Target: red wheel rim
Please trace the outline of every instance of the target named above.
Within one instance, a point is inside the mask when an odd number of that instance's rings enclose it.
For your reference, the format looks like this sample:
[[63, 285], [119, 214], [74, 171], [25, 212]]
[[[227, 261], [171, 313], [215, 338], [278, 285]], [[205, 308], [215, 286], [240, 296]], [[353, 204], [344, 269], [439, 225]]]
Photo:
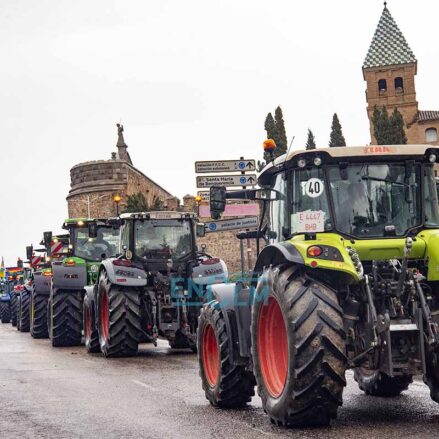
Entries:
[[208, 383], [211, 388], [215, 387], [218, 381], [219, 375], [219, 349], [218, 344], [214, 330], [212, 325], [208, 324], [205, 328], [203, 333], [202, 358], [203, 358], [204, 374]]
[[91, 326], [91, 314], [90, 307], [86, 305], [85, 308], [85, 322], [84, 327], [85, 325], [84, 331], [85, 329], [85, 335], [86, 341], [89, 341], [91, 338], [92, 329]]
[[101, 296], [100, 316], [102, 332], [102, 335], [105, 340], [107, 340], [109, 335], [109, 313], [108, 298], [106, 290], [103, 290]]
[[282, 394], [286, 382], [288, 370], [288, 341], [285, 322], [279, 304], [275, 298], [271, 296], [268, 301], [268, 304], [263, 306], [260, 312], [258, 323], [258, 350], [260, 367], [262, 376], [266, 389], [272, 397], [277, 398]]

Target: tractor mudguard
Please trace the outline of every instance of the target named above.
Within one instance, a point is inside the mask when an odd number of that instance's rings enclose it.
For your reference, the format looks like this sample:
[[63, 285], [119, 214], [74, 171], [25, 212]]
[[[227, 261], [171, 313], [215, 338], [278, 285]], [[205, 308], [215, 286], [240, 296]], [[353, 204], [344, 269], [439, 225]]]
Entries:
[[50, 295], [51, 277], [49, 276], [44, 276], [42, 272], [35, 272], [34, 275], [34, 287], [35, 291], [39, 294], [45, 294]]
[[251, 316], [251, 299], [250, 288], [246, 288], [240, 283], [230, 283], [226, 284], [217, 284], [209, 287], [209, 292], [218, 303], [219, 307], [222, 311], [228, 335], [229, 335], [230, 350], [233, 356], [233, 362], [236, 364], [247, 364], [251, 354], [251, 336], [250, 332]]
[[103, 261], [100, 268], [99, 275], [104, 268], [107, 273], [108, 277], [111, 283], [117, 285], [126, 286], [141, 287], [146, 286], [147, 282], [147, 278], [146, 274], [144, 270], [133, 266], [114, 265], [113, 262], [117, 258], [110, 258]]
[[87, 272], [86, 265], [65, 266], [62, 262], [54, 262], [52, 265], [53, 280], [53, 284], [54, 288], [60, 289], [77, 290], [82, 290], [87, 283]]
[[96, 296], [95, 289], [95, 285], [90, 285], [92, 286], [85, 286], [85, 293], [91, 301], [94, 301]]
[[8, 293], [4, 293], [0, 295], [0, 302], [9, 302], [11, 298], [10, 294]]
[[287, 242], [282, 242], [280, 243], [272, 244], [265, 247], [261, 252], [258, 257], [254, 270], [256, 273], [260, 273], [264, 267], [268, 267], [270, 265], [279, 265], [284, 263], [289, 262], [301, 265], [304, 265], [304, 260], [300, 253], [291, 243]]

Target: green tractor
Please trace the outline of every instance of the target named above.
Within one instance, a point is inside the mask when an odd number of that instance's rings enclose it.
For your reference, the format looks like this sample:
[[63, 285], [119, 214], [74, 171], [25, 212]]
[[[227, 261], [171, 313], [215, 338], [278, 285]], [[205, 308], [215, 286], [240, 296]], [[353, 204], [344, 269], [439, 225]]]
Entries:
[[251, 279], [247, 282], [211, 286], [212, 300], [204, 306], [199, 319], [197, 344], [202, 385], [208, 400], [215, 406], [227, 408], [243, 406], [252, 399], [255, 384], [265, 411], [275, 424], [283, 426], [326, 425], [336, 416], [346, 382], [345, 369], [352, 368], [360, 389], [369, 395], [386, 397], [398, 395], [407, 388], [415, 375], [422, 375], [434, 401], [439, 402], [439, 212], [434, 170], [439, 154], [439, 149], [426, 145], [328, 148], [296, 152], [279, 157], [264, 169], [258, 180], [262, 189], [228, 192], [222, 187], [212, 187], [210, 195], [212, 218], [220, 217], [228, 198], [260, 200], [265, 207], [269, 206], [267, 226], [254, 235], [265, 238], [267, 244], [258, 256]]
[[63, 228], [69, 231], [68, 255], [62, 260], [52, 262], [52, 269], [53, 275], [50, 293], [47, 318], [49, 330], [49, 336], [54, 347], [80, 345], [82, 340], [83, 322], [83, 302], [86, 285], [94, 285], [97, 280], [99, 268], [102, 260], [115, 255], [118, 248], [119, 238], [118, 222], [109, 220], [79, 218], [81, 219], [67, 219], [63, 224]]

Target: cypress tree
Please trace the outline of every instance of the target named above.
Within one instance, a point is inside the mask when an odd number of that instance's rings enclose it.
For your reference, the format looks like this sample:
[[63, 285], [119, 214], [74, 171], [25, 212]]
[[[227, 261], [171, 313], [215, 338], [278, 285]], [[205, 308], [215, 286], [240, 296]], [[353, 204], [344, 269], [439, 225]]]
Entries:
[[306, 150], [309, 150], [316, 149], [315, 138], [312, 131], [309, 128], [308, 131], [308, 135], [306, 145]]
[[287, 143], [287, 139], [285, 127], [282, 110], [280, 106], [278, 106], [275, 111], [275, 123], [276, 137], [274, 138], [277, 147], [274, 153], [275, 157], [277, 157], [286, 153], [288, 147]]
[[390, 118], [390, 128], [392, 144], [398, 145], [399, 144], [407, 144], [407, 139], [405, 134], [404, 125], [404, 121], [401, 113], [395, 107], [393, 112]]
[[337, 115], [338, 114], [334, 113], [332, 121], [331, 129], [329, 146], [332, 147], [342, 146], [346, 146], [346, 142], [342, 132], [342, 128]]
[[[272, 139], [276, 141], [277, 134], [276, 131], [275, 121], [270, 111], [266, 117], [264, 126], [267, 133], [267, 139]], [[269, 154], [264, 152], [264, 160], [266, 163], [270, 161], [271, 158]], [[276, 149], [275, 152], [276, 154]]]
[[389, 117], [387, 110], [385, 106], [379, 108], [375, 106], [372, 117], [372, 121], [374, 136], [378, 145], [385, 145], [406, 144], [407, 140], [404, 127], [404, 121], [401, 113], [395, 107], [391, 116]]

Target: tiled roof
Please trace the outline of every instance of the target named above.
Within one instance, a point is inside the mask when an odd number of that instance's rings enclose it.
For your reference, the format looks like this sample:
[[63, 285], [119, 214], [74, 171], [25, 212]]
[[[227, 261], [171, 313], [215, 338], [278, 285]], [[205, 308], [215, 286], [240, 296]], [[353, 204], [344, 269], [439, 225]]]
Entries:
[[439, 111], [419, 111], [418, 114], [418, 120], [419, 122], [434, 121], [439, 120]]
[[383, 66], [403, 64], [416, 62], [416, 59], [408, 44], [386, 6], [385, 6], [370, 46], [362, 68], [378, 67]]

